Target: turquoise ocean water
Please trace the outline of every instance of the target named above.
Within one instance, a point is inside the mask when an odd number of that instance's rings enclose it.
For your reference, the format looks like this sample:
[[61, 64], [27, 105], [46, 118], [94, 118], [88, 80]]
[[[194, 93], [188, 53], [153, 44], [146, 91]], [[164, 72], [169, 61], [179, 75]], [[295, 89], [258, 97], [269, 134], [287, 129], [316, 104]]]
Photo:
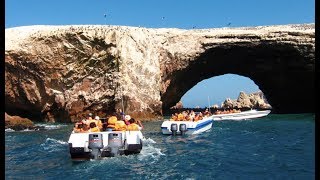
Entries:
[[73, 124], [40, 124], [46, 126], [46, 131], [32, 131], [12, 132], [5, 130], [5, 179], [129, 179], [297, 179], [306, 180], [315, 178], [315, 114], [291, 114], [281, 115], [271, 114], [266, 117], [252, 120], [232, 121], [214, 121], [212, 129], [201, 134], [188, 136], [163, 136], [160, 129], [161, 121], [145, 122], [143, 133], [146, 138], [141, 154], [108, 158], [101, 160], [95, 160], [79, 162], [71, 161], [68, 149], [68, 140]]

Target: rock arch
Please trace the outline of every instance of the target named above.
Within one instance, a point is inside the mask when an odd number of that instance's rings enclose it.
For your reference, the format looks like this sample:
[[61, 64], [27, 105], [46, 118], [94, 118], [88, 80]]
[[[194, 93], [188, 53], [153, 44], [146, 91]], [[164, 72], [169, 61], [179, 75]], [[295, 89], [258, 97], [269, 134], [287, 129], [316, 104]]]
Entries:
[[119, 26], [29, 26], [6, 29], [5, 44], [5, 109], [9, 114], [22, 116], [31, 115], [46, 121], [73, 121], [81, 117], [79, 114], [91, 111], [104, 115], [109, 112], [121, 107], [123, 102], [125, 112], [135, 117], [146, 119], [156, 118], [162, 114], [162, 110], [170, 107], [180, 100], [183, 94], [200, 81], [212, 77], [229, 73], [236, 74], [247, 77], [254, 81], [264, 93], [275, 112], [284, 113], [314, 112], [315, 34], [314, 24], [301, 24], [299, 25], [289, 25], [189, 30], [175, 29], [153, 29]]
[[253, 42], [226, 44], [210, 47], [192, 62], [183, 70], [174, 72], [171, 76], [171, 83], [166, 92], [162, 94], [161, 99], [163, 103], [163, 108], [166, 109], [178, 102], [183, 95], [196, 84], [201, 81], [209, 78], [230, 73], [247, 77], [254, 81], [264, 93], [269, 102], [274, 107], [274, 112], [279, 113], [308, 112], [314, 112], [314, 66], [312, 65], [314, 61], [314, 56], [310, 56], [313, 52], [313, 47], [310, 45], [302, 45], [298, 47], [294, 44], [279, 42], [259, 41], [261, 42]]

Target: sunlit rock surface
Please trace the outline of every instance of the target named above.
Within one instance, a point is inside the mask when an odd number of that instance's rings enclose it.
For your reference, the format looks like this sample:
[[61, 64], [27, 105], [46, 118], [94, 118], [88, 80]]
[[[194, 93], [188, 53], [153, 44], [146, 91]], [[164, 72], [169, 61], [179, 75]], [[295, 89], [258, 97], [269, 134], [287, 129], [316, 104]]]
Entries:
[[26, 118], [24, 118], [17, 116], [11, 116], [6, 113], [5, 114], [5, 128], [8, 129], [16, 130], [17, 131], [27, 129], [33, 129], [35, 128], [34, 123], [30, 120]]
[[232, 108], [239, 109], [272, 109], [271, 105], [270, 105], [265, 97], [264, 98], [263, 92], [259, 91], [260, 92], [252, 93], [248, 95], [244, 92], [240, 92], [239, 95], [237, 99], [233, 99], [227, 98], [222, 104], [221, 108], [234, 109]]
[[118, 26], [85, 25], [69, 26], [29, 26], [5, 29], [5, 109], [9, 114], [51, 121], [69, 122], [82, 118], [82, 114], [90, 111], [102, 116], [109, 113], [115, 109], [124, 107], [125, 112], [133, 117], [144, 119], [150, 119], [157, 118], [162, 115], [162, 110], [174, 106], [188, 90], [202, 80], [212, 77], [230, 73], [241, 75], [251, 78], [262, 90], [275, 112], [285, 113], [290, 112], [314, 112], [314, 71], [315, 31], [314, 24], [267, 26], [254, 27], [187, 30], [179, 29], [151, 29], [134, 27]]

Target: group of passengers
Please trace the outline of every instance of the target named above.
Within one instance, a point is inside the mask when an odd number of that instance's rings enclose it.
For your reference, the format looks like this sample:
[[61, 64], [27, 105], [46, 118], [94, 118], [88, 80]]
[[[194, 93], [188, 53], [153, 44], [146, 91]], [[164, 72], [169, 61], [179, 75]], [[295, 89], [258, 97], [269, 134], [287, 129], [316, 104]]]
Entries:
[[100, 116], [95, 116], [94, 120], [92, 117], [92, 113], [89, 113], [86, 119], [79, 122], [75, 123], [74, 132], [76, 133], [91, 132], [112, 131], [138, 131], [143, 129], [143, 125], [142, 124], [139, 120], [137, 121], [129, 115], [114, 113], [110, 116], [108, 117], [106, 122], [102, 123], [102, 122], [99, 117]]
[[215, 115], [220, 114], [226, 114], [235, 113], [239, 113], [242, 111], [235, 109], [231, 109], [229, 110], [224, 110], [222, 111], [218, 110], [213, 114], [217, 114]]
[[189, 110], [183, 111], [179, 113], [176, 113], [172, 114], [171, 119], [169, 120], [176, 121], [197, 121], [201, 120], [205, 117], [207, 117], [211, 115], [212, 115], [210, 111], [207, 109], [203, 112], [199, 112], [197, 113], [192, 110], [190, 112]]

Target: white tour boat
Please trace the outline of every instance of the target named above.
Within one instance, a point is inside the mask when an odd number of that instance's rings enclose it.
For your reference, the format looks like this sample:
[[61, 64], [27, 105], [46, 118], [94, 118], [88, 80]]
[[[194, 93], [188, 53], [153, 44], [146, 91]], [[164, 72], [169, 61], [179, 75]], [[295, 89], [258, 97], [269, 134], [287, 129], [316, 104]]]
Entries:
[[80, 159], [99, 159], [103, 157], [110, 157], [120, 155], [126, 155], [139, 153], [142, 149], [142, 142], [143, 136], [141, 131], [104, 131], [102, 132], [94, 132], [76, 133], [72, 132], [70, 136], [68, 141], [71, 158], [75, 160]]
[[209, 130], [212, 126], [213, 121], [212, 116], [208, 116], [210, 117], [205, 117], [201, 120], [197, 121], [180, 121], [166, 120], [162, 123], [161, 128], [163, 134], [170, 135], [177, 135], [192, 134], [196, 134]]
[[250, 110], [248, 111], [239, 112], [235, 113], [221, 114], [217, 114], [212, 116], [213, 120], [217, 121], [220, 120], [240, 120], [256, 118], [267, 116], [271, 111], [269, 110], [264, 110], [260, 111], [254, 110]]

